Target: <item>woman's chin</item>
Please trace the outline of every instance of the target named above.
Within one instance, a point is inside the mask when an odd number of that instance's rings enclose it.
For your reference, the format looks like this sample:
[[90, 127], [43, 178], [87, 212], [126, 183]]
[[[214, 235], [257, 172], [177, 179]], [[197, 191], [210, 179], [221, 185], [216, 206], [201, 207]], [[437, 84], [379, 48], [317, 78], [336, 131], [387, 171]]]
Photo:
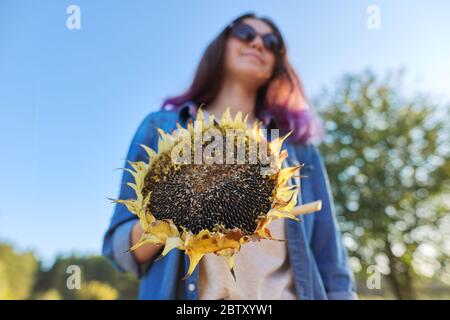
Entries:
[[249, 65], [245, 65], [247, 66], [242, 66], [237, 70], [236, 74], [241, 78], [245, 78], [250, 80], [254, 83], [263, 83], [267, 80], [266, 71], [262, 70], [261, 69], [260, 67]]

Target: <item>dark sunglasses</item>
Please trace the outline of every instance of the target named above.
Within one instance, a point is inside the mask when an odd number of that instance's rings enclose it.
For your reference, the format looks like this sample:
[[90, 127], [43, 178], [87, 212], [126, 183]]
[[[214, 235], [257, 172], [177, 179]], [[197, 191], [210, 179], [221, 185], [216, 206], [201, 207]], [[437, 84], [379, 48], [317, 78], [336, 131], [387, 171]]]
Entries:
[[[255, 29], [249, 25], [241, 22], [233, 23], [228, 26], [234, 36], [239, 39], [245, 42], [250, 42], [254, 40], [258, 35]], [[274, 53], [281, 53], [283, 46], [282, 40], [276, 34], [272, 33], [269, 33], [261, 35], [265, 48]]]

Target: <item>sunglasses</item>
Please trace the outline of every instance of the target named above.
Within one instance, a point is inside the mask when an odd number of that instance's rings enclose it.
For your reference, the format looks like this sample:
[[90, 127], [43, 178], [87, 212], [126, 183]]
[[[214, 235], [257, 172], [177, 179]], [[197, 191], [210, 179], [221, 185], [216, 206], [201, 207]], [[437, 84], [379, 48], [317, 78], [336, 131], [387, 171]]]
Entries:
[[[248, 43], [252, 41], [259, 35], [253, 27], [241, 22], [236, 23], [229, 24], [229, 27], [233, 35], [240, 40]], [[274, 53], [280, 53], [283, 47], [283, 43], [280, 37], [273, 33], [269, 33], [261, 35], [265, 48], [270, 51]]]

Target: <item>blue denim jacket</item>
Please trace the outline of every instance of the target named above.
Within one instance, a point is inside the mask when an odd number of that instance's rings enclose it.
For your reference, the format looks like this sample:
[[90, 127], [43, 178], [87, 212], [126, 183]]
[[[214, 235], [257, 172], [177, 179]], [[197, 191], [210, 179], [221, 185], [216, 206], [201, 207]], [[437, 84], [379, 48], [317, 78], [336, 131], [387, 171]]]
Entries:
[[[307, 203], [322, 199], [322, 209], [315, 213], [304, 216], [302, 221], [287, 219], [285, 223], [288, 253], [295, 280], [295, 286], [298, 299], [356, 299], [353, 276], [348, 266], [347, 252], [342, 243], [335, 217], [329, 183], [322, 159], [316, 147], [311, 144], [305, 145], [286, 141], [283, 146], [289, 153], [287, 160], [289, 165], [304, 164], [300, 174], [308, 176], [294, 181], [298, 186], [301, 182], [301, 191], [298, 197], [298, 204]], [[199, 266], [187, 280], [179, 280], [186, 272], [189, 261], [187, 255], [178, 250], [172, 250], [167, 256], [145, 265], [138, 265], [129, 251], [131, 230], [138, 218], [127, 210], [125, 206], [120, 204], [115, 206], [110, 225], [104, 237], [103, 252], [119, 270], [132, 272], [140, 278], [139, 299], [198, 299]], [[156, 150], [158, 138], [157, 127], [169, 132], [176, 129], [176, 121], [186, 128], [189, 119], [195, 115], [197, 109], [194, 103], [188, 102], [178, 111], [162, 110], [149, 114], [140, 125], [133, 139], [126, 160], [135, 161], [148, 161], [145, 151], [139, 145], [144, 144]], [[134, 192], [126, 183], [132, 181], [132, 177], [128, 172], [124, 172], [120, 189], [119, 199], [135, 198]], [[126, 168], [130, 168], [129, 164], [125, 163]]]

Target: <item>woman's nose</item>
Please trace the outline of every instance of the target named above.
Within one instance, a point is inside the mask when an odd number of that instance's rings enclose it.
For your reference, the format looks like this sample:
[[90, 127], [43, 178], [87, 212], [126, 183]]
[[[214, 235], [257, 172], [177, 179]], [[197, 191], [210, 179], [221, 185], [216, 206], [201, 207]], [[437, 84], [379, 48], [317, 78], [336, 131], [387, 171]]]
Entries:
[[260, 51], [264, 48], [264, 43], [263, 45], [262, 37], [258, 35], [259, 36], [256, 36], [250, 44], [251, 47], [256, 49]]

